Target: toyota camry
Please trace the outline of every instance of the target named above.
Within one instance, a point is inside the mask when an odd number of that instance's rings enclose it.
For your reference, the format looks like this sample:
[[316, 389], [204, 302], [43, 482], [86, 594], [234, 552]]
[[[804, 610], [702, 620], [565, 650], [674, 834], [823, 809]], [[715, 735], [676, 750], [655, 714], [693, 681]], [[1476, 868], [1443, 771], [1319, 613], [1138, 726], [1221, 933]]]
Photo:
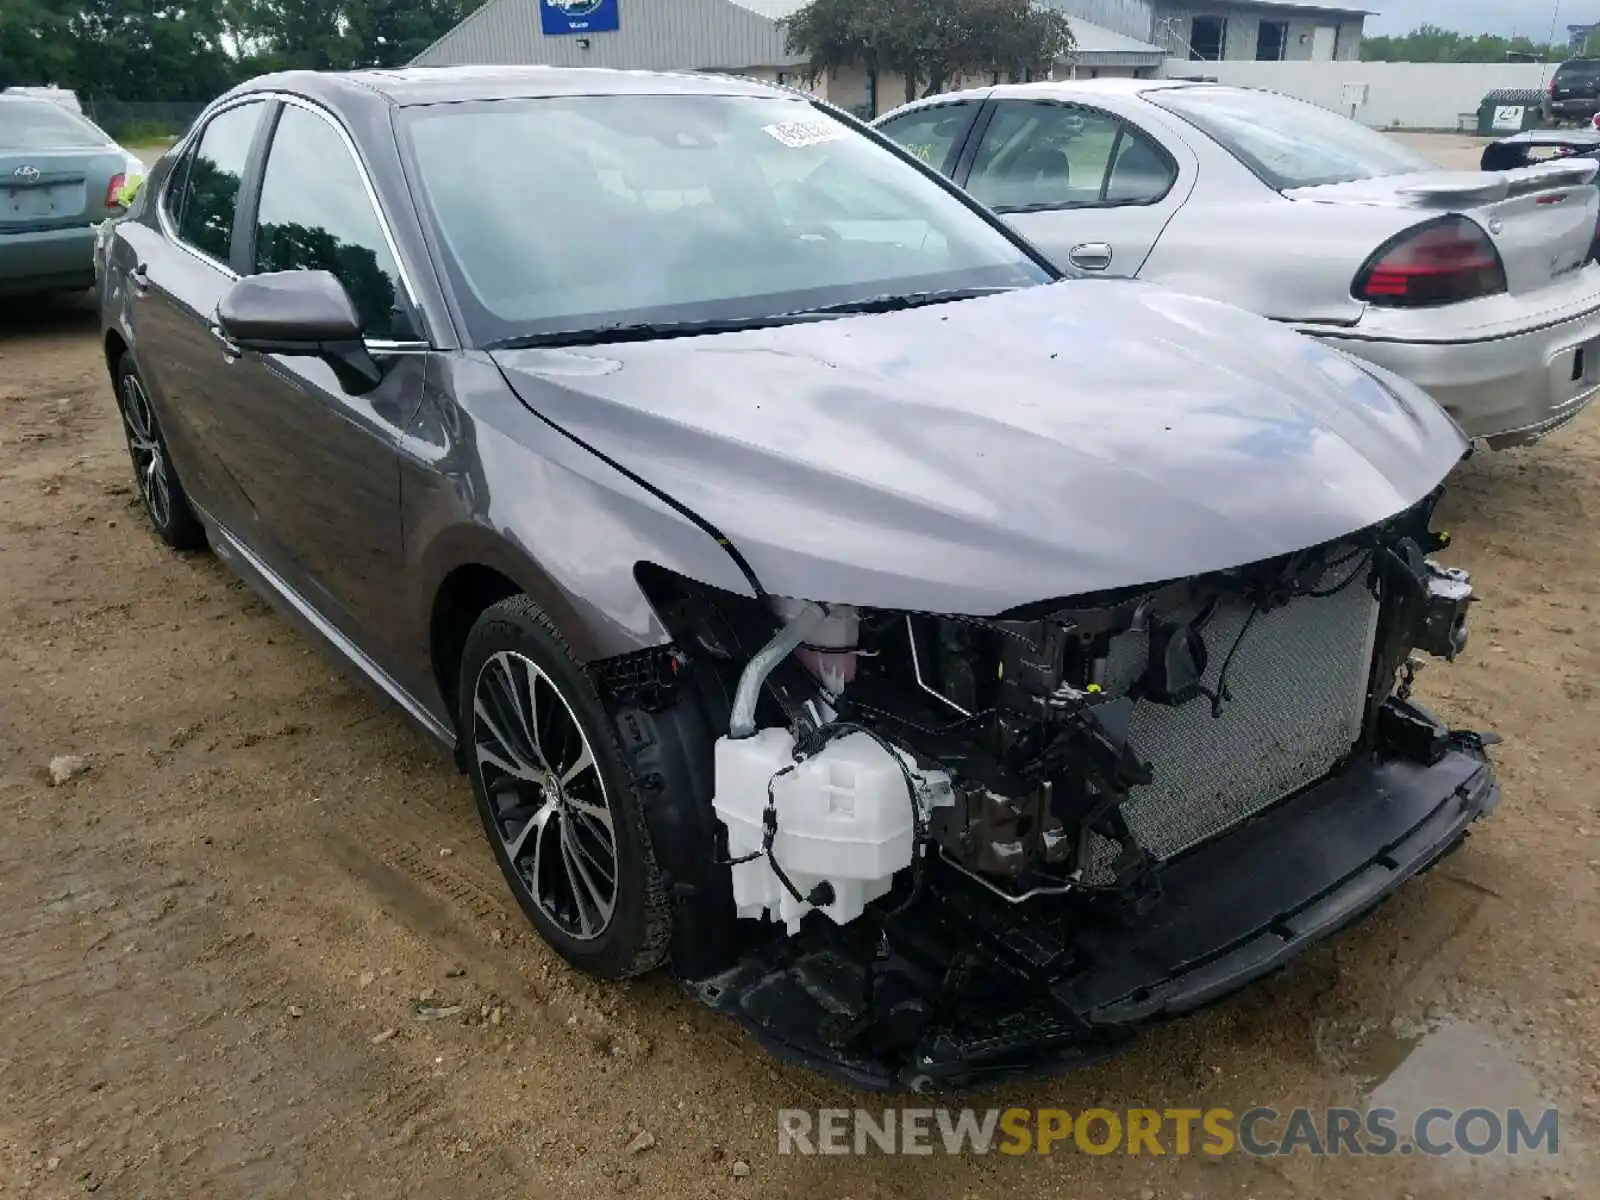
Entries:
[[268, 76], [228, 93], [162, 161], [108, 240], [101, 289], [105, 355], [149, 523], [174, 549], [213, 551], [454, 755], [470, 781], [491, 851], [532, 926], [575, 968], [611, 980], [663, 967], [778, 1053], [869, 1087], [937, 1087], [1070, 1066], [1259, 977], [1355, 918], [1453, 849], [1498, 797], [1483, 734], [1452, 729], [1410, 697], [1416, 670], [1464, 649], [1471, 580], [1434, 559], [1448, 539], [1431, 522], [1445, 479], [1470, 448], [1454, 421], [1414, 386], [1242, 310], [1128, 281], [1069, 279], [950, 182], [851, 118], [795, 92], [729, 78], [547, 69], [452, 69]]

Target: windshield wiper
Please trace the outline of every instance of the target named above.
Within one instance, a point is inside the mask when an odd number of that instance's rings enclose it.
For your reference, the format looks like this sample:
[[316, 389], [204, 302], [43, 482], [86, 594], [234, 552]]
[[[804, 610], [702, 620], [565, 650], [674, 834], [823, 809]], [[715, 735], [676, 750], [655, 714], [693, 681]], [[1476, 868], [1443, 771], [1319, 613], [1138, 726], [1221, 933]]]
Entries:
[[491, 351], [504, 350], [590, 346], [611, 343], [648, 341], [736, 332], [777, 326], [807, 319], [808, 314], [780, 314], [753, 317], [692, 321], [621, 323], [578, 329], [553, 331], [507, 338], [485, 343], [483, 349]]
[[651, 341], [754, 330], [856, 314], [882, 313], [976, 298], [1016, 290], [1011, 287], [986, 287], [884, 295], [813, 308], [759, 316], [692, 321], [621, 323], [579, 329], [552, 331], [496, 340], [483, 345], [488, 351], [591, 346], [611, 343]]
[[890, 294], [803, 310], [797, 315], [814, 316], [882, 313], [904, 310], [931, 305], [956, 302], [1009, 292], [1017, 289], [1009, 286], [992, 286], [896, 294]]

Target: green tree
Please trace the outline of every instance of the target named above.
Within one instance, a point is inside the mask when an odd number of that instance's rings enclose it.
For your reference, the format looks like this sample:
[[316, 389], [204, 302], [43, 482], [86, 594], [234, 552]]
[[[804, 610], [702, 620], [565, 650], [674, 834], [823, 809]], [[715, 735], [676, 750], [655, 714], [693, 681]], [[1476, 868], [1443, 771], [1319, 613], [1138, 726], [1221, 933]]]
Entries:
[[358, 65], [393, 67], [405, 65], [447, 33], [479, 7], [481, 0], [358, 0], [349, 5], [350, 31], [360, 45]]
[[893, 71], [904, 78], [906, 100], [937, 94], [962, 75], [998, 71], [1016, 78], [1044, 69], [1069, 53], [1074, 43], [1067, 19], [1055, 10], [1035, 6], [1030, 0], [814, 0], [787, 21], [787, 38], [790, 52], [805, 56], [813, 79], [839, 67], [860, 67], [872, 75]]
[[233, 84], [237, 65], [224, 46], [220, 13], [216, 3], [192, 3], [179, 7], [157, 0], [78, 0], [68, 10], [66, 25], [72, 47], [74, 84], [87, 96], [146, 101], [207, 98]]
[[0, 0], [0, 59], [6, 84], [59, 84], [92, 98], [108, 97], [131, 101], [208, 99], [236, 81], [239, 66], [226, 44], [219, 0], [193, 0], [181, 5], [151, 0]]
[[0, 86], [61, 84], [67, 86], [76, 81], [74, 65], [74, 47], [68, 27], [67, 6], [56, 0], [0, 0]]
[[404, 65], [473, 12], [483, 0], [242, 0], [231, 0], [241, 28], [260, 65], [267, 69], [350, 69], [360, 67], [394, 67]]
[[157, 101], [207, 102], [243, 78], [269, 70], [304, 68], [325, 69], [404, 65], [475, 10], [483, 0], [0, 0], [0, 86], [56, 83], [88, 98], [135, 103]]
[[1529, 56], [1539, 61], [1559, 61], [1568, 55], [1563, 48], [1543, 45], [1526, 38], [1509, 39], [1492, 35], [1468, 35], [1426, 23], [1406, 35], [1370, 37], [1363, 40], [1362, 55], [1365, 61], [1436, 63], [1469, 63], [1504, 62], [1512, 55]]
[[351, 32], [347, 5], [319, 0], [235, 0], [232, 10], [238, 31], [251, 51], [254, 66], [263, 70], [308, 69], [318, 70], [347, 69], [359, 58], [361, 48]]
[[1048, 75], [1054, 64], [1069, 55], [1075, 44], [1067, 17], [1058, 11], [1033, 4], [1031, 0], [1000, 0], [993, 7], [992, 23], [984, 36], [988, 39], [992, 69], [1001, 71], [1013, 80], [1020, 81], [1036, 75]]
[[873, 76], [899, 65], [906, 55], [902, 29], [893, 26], [892, 17], [897, 5], [891, 0], [814, 0], [791, 16], [785, 25], [789, 52], [804, 55], [808, 58], [807, 70], [813, 80], [838, 67], [859, 66]]

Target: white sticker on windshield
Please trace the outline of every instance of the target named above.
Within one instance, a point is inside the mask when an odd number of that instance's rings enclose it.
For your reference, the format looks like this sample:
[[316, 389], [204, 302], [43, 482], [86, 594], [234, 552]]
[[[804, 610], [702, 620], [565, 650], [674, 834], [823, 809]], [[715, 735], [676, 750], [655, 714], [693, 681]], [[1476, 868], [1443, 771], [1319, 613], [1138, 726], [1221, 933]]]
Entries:
[[789, 148], [801, 148], [839, 139], [844, 136], [844, 128], [833, 122], [819, 119], [788, 122], [766, 126], [763, 131]]

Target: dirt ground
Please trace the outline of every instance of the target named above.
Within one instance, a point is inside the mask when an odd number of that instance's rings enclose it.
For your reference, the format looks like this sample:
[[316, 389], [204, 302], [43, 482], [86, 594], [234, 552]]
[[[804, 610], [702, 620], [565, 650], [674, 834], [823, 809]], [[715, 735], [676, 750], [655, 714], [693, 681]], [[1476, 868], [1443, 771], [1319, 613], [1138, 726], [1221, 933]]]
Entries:
[[[1504, 803], [1461, 852], [1378, 912], [1274, 978], [1207, 1013], [1155, 1030], [1120, 1058], [1061, 1079], [977, 1095], [974, 1105], [1280, 1108], [1394, 1101], [1560, 1108], [1561, 1154], [1466, 1166], [1455, 1160], [1155, 1157], [793, 1157], [776, 1153], [779, 1108], [882, 1105], [770, 1061], [739, 1032], [660, 977], [607, 988], [578, 979], [528, 931], [500, 882], [461, 778], [403, 719], [349, 683], [210, 557], [169, 554], [143, 524], [87, 304], [0, 308], [0, 1197], [460, 1197], [604, 1196], [845, 1198], [1051, 1196], [1294, 1198], [1600, 1196], [1600, 825], [1596, 687], [1600, 680], [1600, 412], [1533, 449], [1480, 458], [1461, 469], [1446, 509], [1455, 562], [1472, 570], [1483, 598], [1464, 662], [1424, 672], [1420, 691], [1460, 724], [1499, 731]], [[67, 753], [86, 757], [87, 773], [50, 787], [46, 764]], [[461, 1014], [425, 1022], [414, 1011], [423, 999]], [[640, 1130], [654, 1145], [628, 1152]]]

